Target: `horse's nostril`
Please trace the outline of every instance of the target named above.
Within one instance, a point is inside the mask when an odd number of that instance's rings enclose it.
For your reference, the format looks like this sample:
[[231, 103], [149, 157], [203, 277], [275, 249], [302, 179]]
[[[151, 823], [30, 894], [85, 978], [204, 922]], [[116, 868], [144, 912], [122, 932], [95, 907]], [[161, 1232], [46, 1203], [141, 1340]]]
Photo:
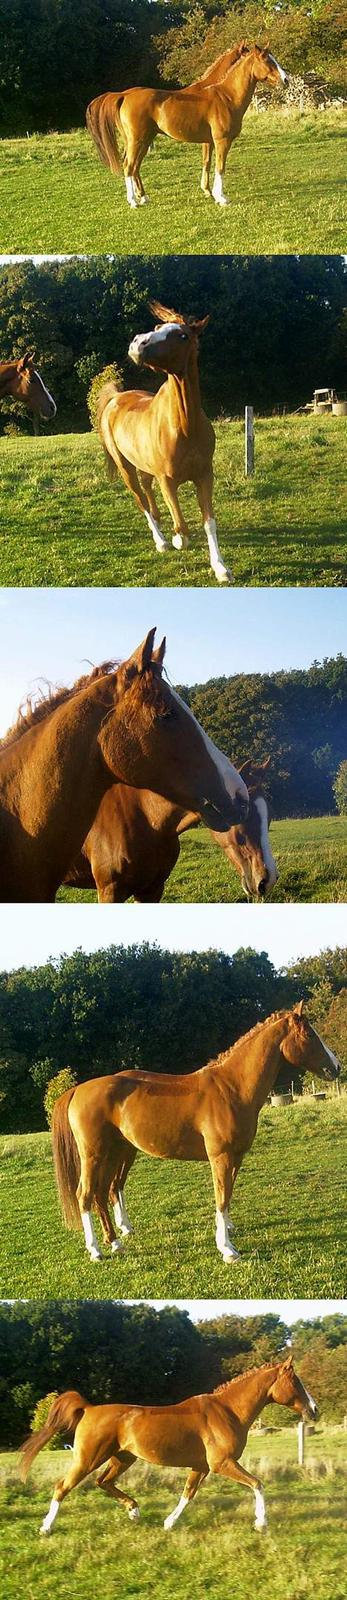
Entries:
[[258, 887], [258, 894], [263, 897], [266, 893], [268, 880], [266, 876], [259, 882]]

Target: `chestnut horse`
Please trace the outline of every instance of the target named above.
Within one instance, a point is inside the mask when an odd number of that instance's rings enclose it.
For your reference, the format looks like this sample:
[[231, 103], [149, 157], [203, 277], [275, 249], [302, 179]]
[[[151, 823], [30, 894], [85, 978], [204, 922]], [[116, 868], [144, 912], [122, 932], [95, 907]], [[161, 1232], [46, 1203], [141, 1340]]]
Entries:
[[117, 779], [140, 787], [144, 784], [182, 806], [199, 810], [208, 825], [227, 829], [248, 810], [248, 794], [244, 781], [204, 732], [183, 701], [162, 678], [165, 642], [153, 652], [154, 628], [129, 660], [117, 668], [108, 662], [77, 682], [71, 690], [60, 690], [23, 715], [0, 743], [0, 880], [2, 901], [51, 901], [92, 825], [104, 793]]
[[[179, 859], [181, 835], [199, 823], [198, 813], [187, 812], [147, 790], [140, 790], [119, 784], [107, 791], [102, 800], [96, 817], [78, 858], [70, 868], [65, 882], [81, 890], [97, 889], [99, 903], [123, 903], [131, 897], [142, 903], [161, 901], [167, 879]], [[225, 833], [211, 830], [212, 836], [241, 877], [243, 890], [249, 900], [265, 898], [277, 880], [277, 869], [272, 855], [268, 833], [269, 811], [263, 784], [269, 762], [256, 766], [248, 760], [239, 769], [249, 792], [249, 810], [244, 822]]]
[[133, 362], [168, 374], [154, 397], [141, 390], [118, 391], [115, 382], [106, 383], [100, 393], [98, 408], [99, 430], [112, 478], [117, 468], [146, 519], [158, 553], [165, 552], [167, 545], [159, 523], [160, 515], [153, 491], [153, 478], [157, 481], [173, 522], [172, 546], [179, 551], [188, 544], [188, 526], [178, 501], [178, 486], [190, 481], [194, 483], [206, 533], [212, 570], [219, 583], [226, 583], [231, 576], [220, 555], [213, 512], [213, 457], [215, 446], [214, 430], [201, 405], [198, 365], [199, 339], [209, 319], [186, 318], [154, 301], [150, 303], [152, 312], [160, 320], [154, 331], [133, 337], [128, 353]]
[[56, 1102], [52, 1122], [53, 1149], [58, 1190], [65, 1223], [72, 1227], [83, 1227], [86, 1247], [93, 1262], [101, 1257], [91, 1216], [93, 1205], [100, 1216], [104, 1238], [114, 1252], [120, 1248], [108, 1210], [109, 1194], [115, 1208], [115, 1222], [125, 1236], [132, 1231], [124, 1202], [124, 1183], [139, 1150], [154, 1157], [210, 1162], [216, 1207], [216, 1244], [226, 1264], [240, 1258], [230, 1236], [229, 1204], [241, 1162], [255, 1139], [259, 1114], [285, 1061], [301, 1073], [309, 1072], [325, 1079], [336, 1079], [340, 1069], [335, 1056], [330, 1052], [303, 1013], [303, 1002], [290, 1011], [276, 1012], [203, 1068], [182, 1076], [131, 1070], [92, 1079], [66, 1091]]
[[[87, 108], [86, 117], [87, 128], [95, 144], [102, 163], [118, 174], [120, 170], [119, 156], [115, 146], [115, 126], [118, 122], [119, 114], [125, 96], [129, 91], [125, 90], [116, 92], [105, 92], [93, 100]], [[178, 93], [185, 95], [209, 83], [220, 83], [232, 65], [240, 58], [245, 44], [245, 40], [220, 54], [205, 71], [201, 78], [182, 88]], [[141, 180], [133, 184], [137, 195], [129, 197], [129, 202], [132, 207], [145, 203], [146, 199]], [[205, 147], [203, 147], [203, 163], [205, 160]]]
[[[255, 45], [243, 45], [241, 56], [230, 68], [220, 83], [200, 83], [197, 87], [179, 91], [135, 88], [126, 90], [115, 110], [117, 126], [125, 145], [124, 175], [128, 203], [133, 206], [139, 204], [139, 188], [142, 200], [146, 199], [140, 177], [140, 170], [143, 159], [158, 132], [162, 132], [178, 142], [202, 144], [205, 148], [202, 179], [202, 189], [209, 194], [209, 173], [212, 154], [214, 149], [216, 167], [212, 196], [220, 206], [228, 203], [223, 191], [223, 177], [228, 153], [232, 143], [240, 134], [244, 115], [249, 106], [258, 83], [266, 83], [271, 89], [288, 83], [287, 75], [268, 49]], [[114, 128], [114, 170], [123, 171]]]
[[241, 1465], [240, 1458], [245, 1448], [249, 1430], [265, 1406], [274, 1403], [288, 1407], [301, 1417], [317, 1420], [318, 1407], [294, 1370], [291, 1353], [285, 1359], [248, 1370], [207, 1393], [193, 1396], [177, 1404], [143, 1406], [124, 1403], [91, 1405], [76, 1391], [65, 1392], [54, 1400], [46, 1422], [22, 1447], [21, 1475], [25, 1480], [36, 1455], [57, 1433], [75, 1433], [72, 1464], [55, 1486], [52, 1501], [40, 1529], [41, 1534], [49, 1535], [63, 1499], [91, 1472], [97, 1471], [96, 1484], [126, 1509], [132, 1521], [140, 1516], [137, 1500], [116, 1487], [120, 1478], [138, 1459], [157, 1466], [189, 1469], [183, 1492], [174, 1510], [165, 1518], [164, 1527], [170, 1531], [210, 1472], [252, 1489], [255, 1499], [255, 1529], [260, 1532], [266, 1525], [265, 1503], [260, 1479]]
[[56, 417], [56, 406], [53, 398], [45, 386], [41, 377], [34, 365], [34, 356], [27, 352], [20, 358], [0, 363], [0, 400], [10, 396], [21, 402], [33, 413], [35, 418], [39, 415], [46, 419]]

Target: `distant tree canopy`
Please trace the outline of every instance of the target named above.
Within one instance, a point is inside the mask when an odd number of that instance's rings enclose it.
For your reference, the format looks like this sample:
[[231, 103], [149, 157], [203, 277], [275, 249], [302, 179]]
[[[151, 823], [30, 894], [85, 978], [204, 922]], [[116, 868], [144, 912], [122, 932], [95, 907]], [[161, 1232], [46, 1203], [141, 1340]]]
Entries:
[[[35, 350], [36, 361], [58, 405], [53, 431], [83, 431], [90, 427], [87, 398], [91, 382], [104, 368], [115, 364], [125, 388], [138, 387], [138, 373], [126, 355], [131, 337], [154, 326], [148, 303], [153, 296], [179, 311], [200, 316], [210, 312], [210, 322], [201, 340], [200, 367], [203, 402], [211, 416], [240, 416], [246, 403], [252, 403], [259, 415], [284, 405], [291, 410], [310, 399], [319, 383], [331, 384], [341, 393], [345, 384], [347, 320], [344, 310], [346, 302], [346, 264], [343, 257], [178, 257], [71, 260], [34, 266], [31, 262], [0, 267], [0, 359], [21, 355], [26, 348]], [[32, 421], [24, 408], [8, 400], [0, 403], [0, 430], [14, 424], [21, 431], [32, 431]], [[142, 371], [140, 385], [153, 391], [156, 386], [155, 374]]]
[[[172, 1304], [158, 1312], [145, 1303], [138, 1306], [111, 1302], [59, 1302], [0, 1305], [1, 1374], [0, 1379], [0, 1448], [17, 1447], [28, 1433], [38, 1403], [53, 1392], [77, 1387], [90, 1402], [173, 1403], [193, 1393], [205, 1392], [252, 1366], [279, 1359], [291, 1338], [295, 1363], [305, 1382], [320, 1404], [325, 1419], [343, 1421], [347, 1367], [347, 1318], [338, 1315], [295, 1324], [290, 1330], [276, 1314], [247, 1317], [227, 1316], [192, 1324], [187, 1313]], [[288, 1410], [271, 1407], [271, 1416], [282, 1426], [295, 1421]]]
[[[303, 997], [310, 1003], [319, 987], [324, 1035], [347, 1069], [346, 1010], [341, 996], [346, 995], [346, 950], [327, 951], [316, 960], [299, 962], [286, 971], [276, 971], [267, 954], [242, 947], [231, 957], [220, 951], [173, 953], [148, 944], [130, 947], [114, 946], [86, 955], [80, 950], [39, 967], [0, 974], [0, 1117], [3, 1130], [18, 1132], [46, 1127], [44, 1100], [47, 1083], [67, 1066], [80, 1080], [131, 1067], [160, 1071], [187, 1072], [203, 1065], [274, 1010]], [[328, 979], [328, 1004], [322, 1008], [322, 983]], [[281, 1082], [288, 1083], [288, 1073], [284, 1067]]]
[[132, 84], [177, 84], [190, 82], [224, 49], [243, 37], [265, 41], [270, 34], [272, 47], [291, 74], [314, 69], [330, 87], [332, 93], [341, 92], [346, 81], [343, 45], [347, 30], [343, 0], [296, 0], [279, 7], [274, 0], [236, 0], [200, 0], [192, 6], [189, 0], [157, 0], [154, 5], [145, 0], [29, 0], [0, 0], [0, 136], [83, 126], [87, 102], [105, 89], [121, 89]]

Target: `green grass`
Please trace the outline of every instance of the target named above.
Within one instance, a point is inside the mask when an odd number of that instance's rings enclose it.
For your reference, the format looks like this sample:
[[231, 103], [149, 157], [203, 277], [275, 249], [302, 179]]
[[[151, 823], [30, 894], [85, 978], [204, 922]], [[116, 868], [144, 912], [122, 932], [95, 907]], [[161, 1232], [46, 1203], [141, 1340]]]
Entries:
[[84, 1249], [82, 1234], [65, 1231], [58, 1213], [48, 1133], [3, 1138], [1, 1166], [2, 1226], [0, 1244], [0, 1270], [1, 1298], [110, 1298], [222, 1298], [228, 1295], [247, 1298], [341, 1298], [346, 1290], [346, 1223], [342, 1204], [345, 1182], [347, 1131], [347, 1097], [277, 1109], [266, 1107], [262, 1113], [257, 1138], [237, 1180], [233, 1210], [236, 1240], [242, 1259], [234, 1268], [225, 1266], [215, 1248], [213, 1192], [209, 1167], [198, 1163], [162, 1162], [139, 1157], [129, 1178], [126, 1191], [134, 1232], [122, 1254], [91, 1265]]
[[[314, 818], [280, 820], [271, 824], [271, 846], [279, 870], [279, 880], [271, 895], [271, 902], [339, 902], [347, 900], [347, 817], [327, 816]], [[166, 902], [177, 903], [197, 902], [212, 903], [245, 901], [238, 874], [215, 843], [206, 828], [182, 835], [179, 861], [168, 880], [163, 898]], [[92, 890], [86, 891], [61, 888], [57, 898], [63, 902], [77, 901], [95, 902], [97, 896]]]
[[318, 1429], [314, 1438], [307, 1441], [307, 1465], [304, 1473], [297, 1468], [295, 1430], [287, 1428], [279, 1436], [251, 1436], [242, 1461], [260, 1472], [265, 1484], [269, 1530], [259, 1535], [253, 1529], [253, 1498], [248, 1492], [212, 1476], [171, 1534], [163, 1530], [164, 1518], [176, 1503], [183, 1486], [184, 1473], [137, 1465], [123, 1481], [139, 1499], [141, 1517], [137, 1526], [89, 1481], [74, 1492], [61, 1509], [54, 1534], [47, 1540], [38, 1538], [39, 1525], [47, 1510], [55, 1480], [65, 1472], [69, 1458], [61, 1451], [40, 1456], [25, 1487], [19, 1483], [17, 1457], [11, 1453], [0, 1456], [2, 1529], [0, 1542], [6, 1597], [16, 1600], [23, 1594], [23, 1573], [27, 1600], [68, 1600], [90, 1600], [109, 1600], [118, 1592], [127, 1600], [152, 1594], [158, 1600], [197, 1600], [223, 1600], [230, 1591], [234, 1600], [292, 1600], [345, 1600], [344, 1578], [346, 1469], [343, 1431]]
[[243, 253], [247, 254], [338, 253], [346, 249], [346, 209], [343, 118], [336, 110], [300, 117], [296, 112], [286, 117], [271, 110], [258, 116], [252, 111], [245, 120], [241, 136], [228, 157], [225, 188], [231, 202], [225, 210], [206, 200], [199, 189], [201, 164], [199, 147], [179, 145], [161, 136], [143, 166], [144, 181], [150, 197], [150, 205], [133, 212], [126, 203], [123, 179], [117, 179], [101, 165], [87, 131], [5, 140], [0, 144], [0, 177], [1, 249], [3, 253], [65, 253], [168, 254]]
[[[186, 486], [179, 493], [192, 533], [189, 551], [158, 555], [141, 513], [119, 477], [110, 485], [99, 440], [92, 434], [9, 438], [0, 440], [0, 584], [22, 586], [170, 586], [216, 585], [208, 564], [207, 542], [201, 527], [194, 487]], [[244, 422], [223, 420], [216, 424], [215, 505], [221, 549], [238, 585], [334, 586], [347, 582], [347, 535], [344, 503], [346, 432], [346, 419], [289, 417], [256, 420], [256, 469], [253, 479], [244, 479]], [[163, 530], [170, 540], [172, 529], [166, 507], [162, 519]]]

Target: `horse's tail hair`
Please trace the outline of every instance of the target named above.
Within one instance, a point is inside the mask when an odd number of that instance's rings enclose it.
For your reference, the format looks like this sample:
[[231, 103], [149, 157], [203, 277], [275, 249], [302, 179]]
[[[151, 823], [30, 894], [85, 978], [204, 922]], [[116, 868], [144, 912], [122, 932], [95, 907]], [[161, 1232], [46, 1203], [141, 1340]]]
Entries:
[[108, 380], [103, 386], [98, 397], [97, 410], [97, 422], [98, 428], [105, 455], [108, 475], [111, 480], [116, 476], [117, 470], [116, 463], [108, 446], [105, 430], [102, 426], [103, 418], [106, 407], [111, 399], [116, 397], [119, 392], [117, 385], [114, 381]]
[[65, 1433], [74, 1433], [78, 1423], [84, 1413], [87, 1403], [78, 1391], [68, 1391], [56, 1397], [52, 1403], [46, 1422], [39, 1430], [32, 1432], [22, 1447], [20, 1454], [20, 1477], [25, 1481], [34, 1459], [41, 1450], [56, 1434]]
[[123, 93], [106, 93], [93, 100], [87, 107], [86, 118], [87, 128], [96, 146], [101, 162], [117, 175], [121, 175], [123, 171], [123, 166], [117, 142], [116, 129], [116, 124], [120, 107], [123, 97]]
[[80, 1162], [76, 1142], [69, 1123], [68, 1114], [68, 1108], [75, 1092], [75, 1086], [69, 1088], [55, 1103], [52, 1120], [52, 1135], [53, 1155], [56, 1181], [61, 1209], [67, 1227], [74, 1228], [82, 1226], [76, 1192], [80, 1176]]

